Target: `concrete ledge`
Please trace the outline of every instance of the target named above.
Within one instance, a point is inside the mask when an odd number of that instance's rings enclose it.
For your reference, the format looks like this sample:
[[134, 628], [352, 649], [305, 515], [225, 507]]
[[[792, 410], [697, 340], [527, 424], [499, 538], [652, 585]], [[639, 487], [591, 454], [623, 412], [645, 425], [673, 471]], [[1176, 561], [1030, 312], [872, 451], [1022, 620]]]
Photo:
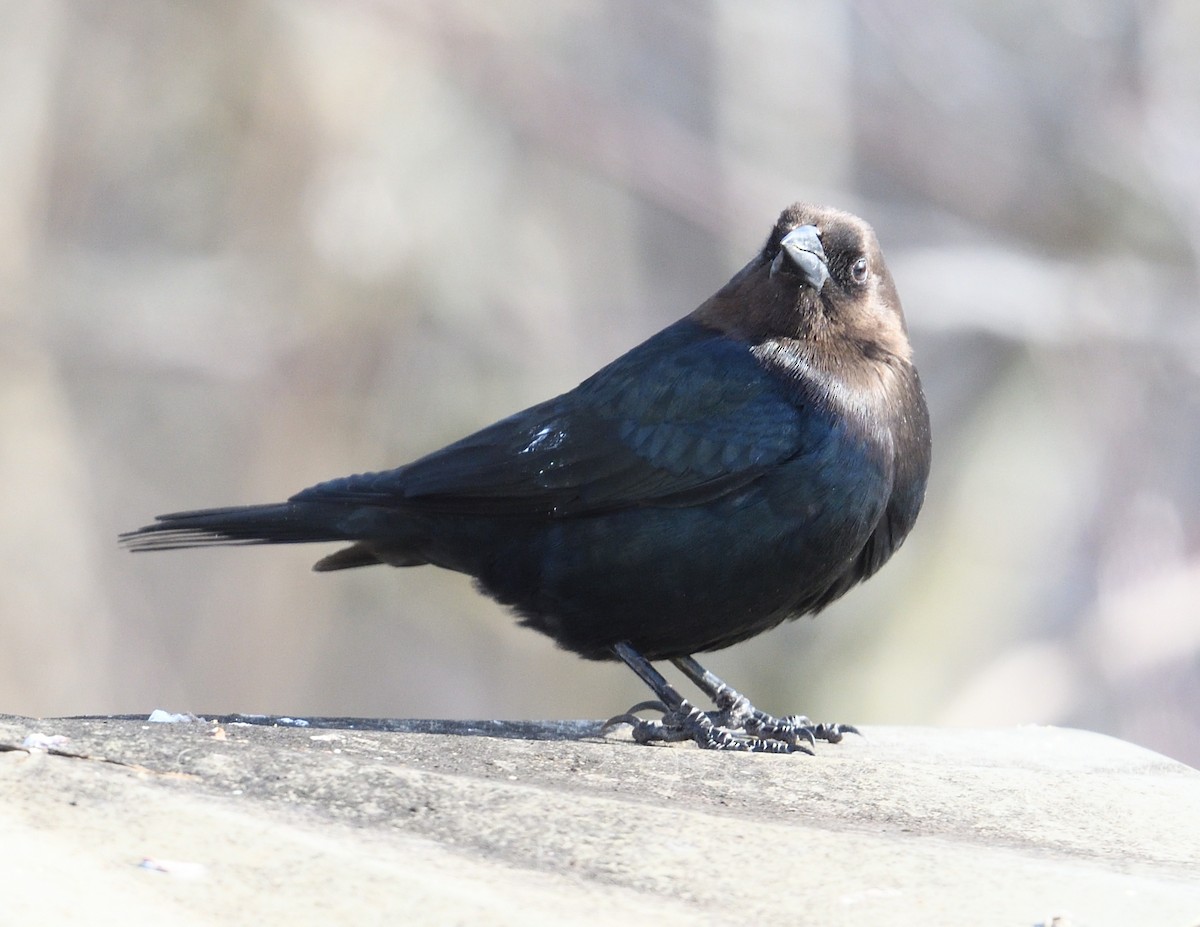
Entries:
[[1043, 923], [1200, 926], [1200, 772], [1140, 748], [1088, 732], [1038, 727], [988, 731], [872, 727], [838, 745], [820, 744], [817, 757], [716, 754], [685, 745], [642, 748], [617, 735], [599, 739], [597, 722], [466, 722], [248, 718], [157, 724], [130, 718], [27, 719], [0, 715], [0, 911], [14, 923], [329, 924], [439, 924], [712, 923], [1033, 925]]

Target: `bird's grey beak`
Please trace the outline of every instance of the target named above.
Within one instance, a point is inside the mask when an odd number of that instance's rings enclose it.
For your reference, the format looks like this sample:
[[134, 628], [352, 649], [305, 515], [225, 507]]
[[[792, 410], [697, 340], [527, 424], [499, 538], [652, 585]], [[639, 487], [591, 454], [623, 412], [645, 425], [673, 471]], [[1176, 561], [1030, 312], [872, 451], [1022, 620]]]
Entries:
[[781, 272], [797, 275], [819, 294], [830, 276], [826, 256], [823, 250], [817, 228], [811, 225], [796, 227], [782, 239], [779, 252], [771, 264], [771, 273], [772, 277]]

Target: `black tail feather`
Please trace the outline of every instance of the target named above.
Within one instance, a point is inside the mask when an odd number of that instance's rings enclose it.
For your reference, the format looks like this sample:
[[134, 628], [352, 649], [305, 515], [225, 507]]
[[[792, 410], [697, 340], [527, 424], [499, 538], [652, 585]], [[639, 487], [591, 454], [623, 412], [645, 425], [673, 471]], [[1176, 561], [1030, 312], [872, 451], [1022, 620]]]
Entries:
[[165, 550], [206, 546], [295, 543], [346, 540], [345, 533], [336, 525], [346, 510], [322, 505], [289, 502], [285, 503], [222, 508], [181, 512], [158, 516], [154, 523], [119, 536], [120, 544], [132, 551]]

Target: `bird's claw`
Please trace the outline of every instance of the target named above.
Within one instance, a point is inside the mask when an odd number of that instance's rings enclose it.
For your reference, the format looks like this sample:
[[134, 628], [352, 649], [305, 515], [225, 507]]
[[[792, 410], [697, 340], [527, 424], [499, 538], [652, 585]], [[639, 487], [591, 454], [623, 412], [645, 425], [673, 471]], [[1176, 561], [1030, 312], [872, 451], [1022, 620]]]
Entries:
[[[636, 732], [641, 725], [661, 724], [661, 722], [652, 722], [639, 718], [636, 713], [640, 711], [659, 711], [666, 715], [668, 710], [665, 704], [658, 700], [647, 700], [636, 704], [623, 713], [612, 717], [603, 723], [600, 730], [601, 735], [606, 734], [612, 729], [622, 724], [627, 724], [635, 729], [635, 740], [637, 740]], [[643, 743], [649, 741], [638, 741]]]
[[813, 724], [806, 718], [802, 718], [815, 738], [832, 744], [839, 743], [845, 734], [851, 734], [862, 736], [857, 727], [851, 724], [839, 723], [821, 723]]

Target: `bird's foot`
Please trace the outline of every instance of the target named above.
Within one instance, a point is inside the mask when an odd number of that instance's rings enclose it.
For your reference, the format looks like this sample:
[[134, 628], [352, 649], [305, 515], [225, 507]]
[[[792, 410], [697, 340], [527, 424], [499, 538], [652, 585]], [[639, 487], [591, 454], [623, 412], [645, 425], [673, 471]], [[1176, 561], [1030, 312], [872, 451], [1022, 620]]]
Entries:
[[839, 743], [845, 734], [861, 734], [855, 726], [842, 723], [814, 723], [805, 715], [792, 715], [779, 718], [755, 708], [748, 699], [722, 682], [712, 694], [717, 710], [709, 713], [709, 719], [720, 728], [740, 730], [750, 736], [796, 743], [804, 741], [814, 748], [817, 740], [833, 743]]
[[[778, 720], [757, 711], [765, 723], [760, 723], [752, 716], [746, 724], [732, 724], [725, 711], [705, 712], [682, 699], [674, 710], [660, 701], [642, 702], [623, 714], [609, 719], [602, 728], [602, 733], [620, 724], [630, 724], [635, 743], [646, 744], [657, 742], [673, 743], [691, 740], [704, 749], [783, 754], [798, 752], [811, 754], [816, 735], [806, 727], [798, 733], [786, 723], [789, 719]], [[661, 711], [662, 719], [654, 720], [639, 718], [635, 712], [644, 710]]]
[[[806, 717], [797, 715], [777, 718], [757, 709], [742, 695], [705, 669], [690, 656], [673, 658], [672, 662], [713, 701], [716, 710], [704, 711], [692, 705], [637, 651], [625, 641], [612, 646], [613, 654], [633, 670], [657, 695], [658, 699], [637, 704], [623, 714], [609, 719], [601, 728], [602, 733], [621, 724], [630, 724], [634, 741], [643, 744], [659, 742], [671, 743], [692, 740], [704, 749], [778, 753], [813, 753], [817, 739], [836, 744], [847, 733], [859, 733], [855, 727], [845, 724], [815, 724]], [[640, 710], [661, 712], [661, 719], [649, 720], [638, 717]]]

